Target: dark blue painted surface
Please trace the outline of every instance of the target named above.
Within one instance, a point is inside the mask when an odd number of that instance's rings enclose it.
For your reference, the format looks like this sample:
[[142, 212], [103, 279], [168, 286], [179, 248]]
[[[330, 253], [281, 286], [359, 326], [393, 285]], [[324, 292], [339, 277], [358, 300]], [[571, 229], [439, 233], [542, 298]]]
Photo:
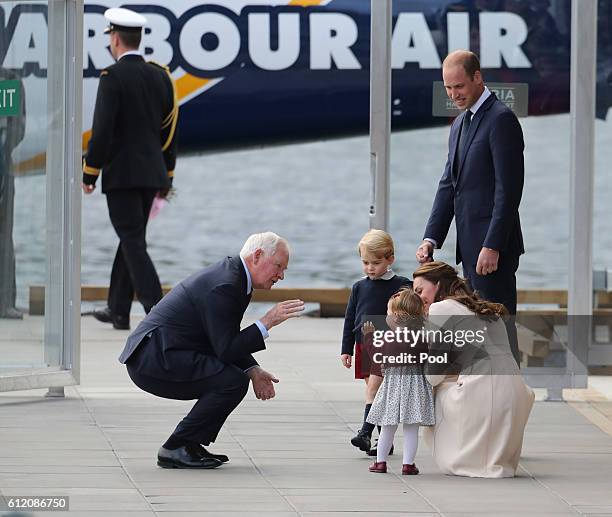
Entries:
[[[251, 7], [232, 17], [241, 32], [242, 45], [239, 57], [226, 69], [212, 73], [186, 67], [191, 73], [212, 77], [226, 76], [223, 81], [182, 107], [179, 128], [181, 148], [207, 149], [275, 141], [310, 139], [367, 132], [369, 121], [369, 76], [370, 0], [334, 0], [325, 7], [299, 8]], [[567, 112], [569, 107], [570, 35], [570, 0], [534, 0], [530, 2], [519, 0], [394, 0], [394, 22], [400, 12], [423, 12], [441, 60], [447, 54], [446, 15], [449, 11], [469, 13], [471, 49], [479, 54], [479, 12], [513, 11], [524, 19], [528, 28], [528, 36], [521, 48], [532, 64], [532, 68], [509, 68], [505, 63], [498, 69], [482, 69], [486, 82], [520, 82], [529, 84], [529, 115], [540, 115]], [[286, 71], [267, 71], [257, 68], [248, 57], [247, 16], [248, 12], [299, 12], [301, 17], [301, 52], [298, 61]], [[314, 70], [310, 68], [308, 19], [314, 12], [334, 12], [348, 14], [357, 24], [359, 37], [351, 49], [362, 66], [362, 70]], [[411, 128], [443, 124], [449, 121], [432, 116], [432, 82], [441, 80], [441, 69], [422, 69], [416, 64], [408, 64], [402, 69], [393, 70], [393, 98], [399, 108], [393, 118], [393, 129]], [[599, 19], [598, 88], [597, 115], [604, 118], [612, 101], [612, 67], [611, 2], [600, 2]], [[228, 14], [219, 7], [201, 5], [177, 19], [179, 25], [195, 12], [215, 11]], [[272, 22], [272, 41], [277, 41], [277, 27]], [[171, 66], [186, 65], [175, 58]]]

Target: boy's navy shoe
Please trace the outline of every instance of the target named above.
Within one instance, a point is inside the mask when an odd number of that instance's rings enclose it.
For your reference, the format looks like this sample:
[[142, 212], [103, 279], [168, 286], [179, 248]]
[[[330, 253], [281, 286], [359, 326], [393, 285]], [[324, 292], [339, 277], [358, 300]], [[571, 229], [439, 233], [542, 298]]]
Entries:
[[365, 452], [369, 451], [371, 446], [371, 440], [369, 436], [360, 430], [351, 440], [351, 444], [356, 447]]
[[[368, 456], [377, 456], [377, 441], [367, 453]], [[394, 448], [393, 443], [392, 445], [388, 454], [388, 455], [392, 455], [394, 451]]]

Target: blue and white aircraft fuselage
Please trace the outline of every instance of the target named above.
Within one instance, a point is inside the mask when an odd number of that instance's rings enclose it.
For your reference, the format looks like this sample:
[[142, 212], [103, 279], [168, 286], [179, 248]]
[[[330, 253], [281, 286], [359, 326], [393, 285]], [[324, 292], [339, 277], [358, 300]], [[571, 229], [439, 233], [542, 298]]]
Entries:
[[[100, 71], [112, 63], [103, 13], [109, 7], [123, 6], [142, 13], [148, 19], [141, 48], [146, 58], [169, 66], [176, 81], [181, 106], [179, 128], [180, 149], [211, 149], [274, 141], [309, 139], [368, 132], [369, 116], [370, 0], [175, 0], [171, 2], [98, 0], [85, 2], [83, 71], [84, 81], [83, 112], [84, 144], [89, 135]], [[528, 114], [539, 115], [566, 112], [569, 108], [570, 40], [570, 0], [395, 0], [392, 42], [392, 119], [394, 129], [428, 126], [448, 122], [432, 115], [432, 83], [441, 80], [441, 62], [448, 52], [457, 48], [470, 48], [479, 54], [486, 82], [527, 83], [529, 88]], [[0, 6], [0, 27], [2, 34], [1, 66], [21, 73], [25, 84], [28, 113], [46, 113], [45, 96], [28, 93], [45, 90], [47, 59], [47, 6], [34, 2], [3, 2]], [[612, 52], [609, 43], [612, 6], [600, 3], [600, 24], [608, 33], [601, 37], [598, 52], [598, 116], [604, 117], [611, 103]], [[34, 153], [43, 142], [35, 123], [27, 129], [23, 147]]]

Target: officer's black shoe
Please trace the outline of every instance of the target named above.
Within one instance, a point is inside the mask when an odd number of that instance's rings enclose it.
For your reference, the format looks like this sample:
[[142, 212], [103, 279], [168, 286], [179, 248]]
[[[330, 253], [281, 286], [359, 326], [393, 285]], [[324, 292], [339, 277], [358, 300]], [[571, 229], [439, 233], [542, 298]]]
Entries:
[[357, 447], [362, 451], [366, 452], [370, 450], [371, 446], [371, 441], [370, 436], [360, 430], [351, 440], [351, 444], [356, 447]]
[[93, 316], [99, 321], [105, 323], [112, 323], [114, 328], [120, 330], [130, 330], [130, 325], [129, 316], [114, 315], [108, 307], [103, 308], [105, 309], [95, 310], [93, 312]]
[[121, 330], [129, 330], [130, 328], [130, 323], [129, 316], [125, 316], [113, 315], [112, 320], [113, 325], [114, 329]]
[[186, 445], [174, 450], [169, 450], [162, 447], [158, 450], [157, 465], [163, 468], [205, 469], [212, 469], [219, 466], [223, 463], [218, 459], [202, 457], [199, 447], [194, 445]]
[[101, 322], [106, 323], [112, 323], [112, 314], [109, 308], [105, 307], [104, 309], [96, 310], [94, 310], [92, 314], [93, 314], [94, 318]]
[[223, 463], [228, 462], [230, 458], [226, 455], [220, 454], [216, 454], [212, 453], [205, 448], [204, 446], [200, 445], [200, 449], [201, 455], [204, 458], [212, 458], [218, 460]]

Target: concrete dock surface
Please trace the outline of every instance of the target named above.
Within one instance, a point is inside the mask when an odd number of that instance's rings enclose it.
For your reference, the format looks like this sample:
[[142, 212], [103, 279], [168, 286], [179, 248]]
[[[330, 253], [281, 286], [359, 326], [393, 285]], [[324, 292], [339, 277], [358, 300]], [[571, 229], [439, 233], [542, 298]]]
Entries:
[[[257, 401], [251, 391], [226, 424], [211, 451], [228, 454], [231, 461], [215, 470], [169, 470], [156, 467], [156, 452], [193, 403], [161, 399], [143, 392], [133, 385], [124, 367], [116, 361], [129, 332], [118, 331], [89, 317], [82, 318], [82, 362], [81, 385], [67, 388], [65, 399], [44, 398], [45, 390], [0, 393], [0, 492], [5, 496], [69, 496], [69, 512], [32, 512], [28, 515], [163, 517], [216, 516], [279, 517], [303, 515], [322, 517], [400, 515], [415, 517], [525, 516], [556, 517], [575, 515], [612, 516], [612, 377], [591, 377], [588, 390], [565, 390], [566, 402], [544, 402], [541, 389], [527, 426], [518, 476], [511, 479], [480, 479], [441, 475], [422, 440], [415, 460], [422, 473], [417, 476], [401, 476], [401, 428], [396, 435], [396, 453], [390, 457], [390, 472], [384, 475], [367, 472], [371, 459], [348, 443], [359, 427], [363, 413], [363, 382], [354, 380], [352, 371], [343, 368], [338, 360], [343, 319], [298, 318], [273, 329], [266, 350], [255, 355], [262, 367], [280, 377], [275, 400]], [[139, 320], [132, 317], [132, 329]]]

